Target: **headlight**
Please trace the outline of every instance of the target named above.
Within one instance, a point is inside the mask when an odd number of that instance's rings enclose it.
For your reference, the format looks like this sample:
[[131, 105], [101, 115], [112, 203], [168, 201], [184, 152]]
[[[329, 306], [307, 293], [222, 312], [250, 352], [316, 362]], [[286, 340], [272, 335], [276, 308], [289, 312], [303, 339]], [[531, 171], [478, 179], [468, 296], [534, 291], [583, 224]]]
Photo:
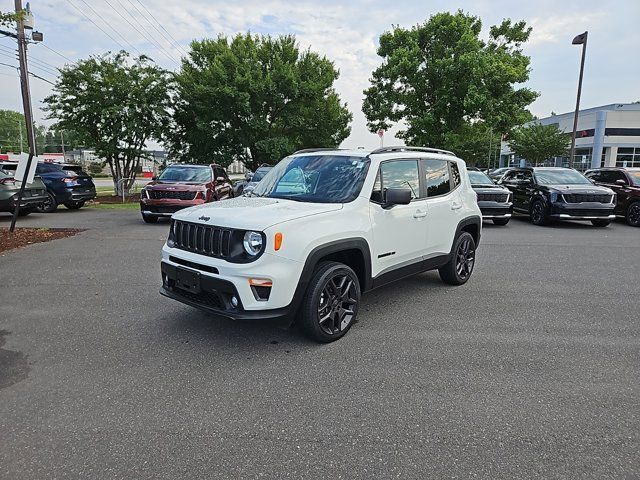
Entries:
[[149, 191], [145, 188], [142, 188], [141, 191], [141, 197], [148, 199], [150, 198], [148, 192]]
[[172, 219], [169, 232], [169, 236], [167, 240], [167, 246], [171, 248], [175, 247], [175, 223]]
[[247, 231], [244, 235], [243, 243], [244, 251], [251, 256], [255, 256], [259, 254], [262, 250], [263, 246], [263, 238], [261, 234], [257, 232], [253, 231]]

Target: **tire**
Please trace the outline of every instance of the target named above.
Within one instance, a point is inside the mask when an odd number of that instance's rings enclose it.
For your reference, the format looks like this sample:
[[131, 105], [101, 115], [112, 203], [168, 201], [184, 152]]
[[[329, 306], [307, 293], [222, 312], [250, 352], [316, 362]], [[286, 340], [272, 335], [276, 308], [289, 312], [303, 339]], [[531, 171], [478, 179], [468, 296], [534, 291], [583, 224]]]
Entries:
[[606, 227], [611, 224], [611, 220], [603, 219], [597, 219], [595, 220], [591, 220], [592, 225], [596, 227]]
[[80, 201], [78, 202], [70, 202], [64, 203], [64, 206], [68, 209], [72, 210], [76, 210], [81, 208], [84, 206], [85, 202], [84, 201]]
[[628, 224], [635, 227], [640, 227], [640, 202], [638, 201], [632, 203], [628, 206], [626, 215], [625, 217]]
[[142, 214], [142, 218], [144, 222], [150, 224], [154, 224], [158, 222], [158, 217], [156, 216], [154, 216]]
[[21, 208], [19, 211], [18, 215], [19, 217], [23, 217], [27, 216], [33, 212], [34, 211], [29, 208]]
[[55, 197], [51, 192], [47, 192], [47, 200], [35, 209], [42, 213], [51, 213], [55, 211], [58, 207], [58, 203]]
[[475, 264], [476, 245], [472, 235], [467, 232], [463, 232], [455, 239], [452, 251], [452, 255], [448, 263], [438, 270], [440, 277], [443, 282], [452, 285], [462, 285], [467, 282], [471, 275]]
[[338, 262], [322, 262], [317, 266], [306, 290], [301, 309], [301, 325], [307, 335], [318, 342], [325, 343], [337, 340], [346, 334], [356, 320], [361, 293], [361, 288], [356, 274], [350, 267]]
[[530, 208], [530, 220], [534, 225], [541, 226], [547, 225], [549, 222], [549, 217], [543, 202], [540, 200], [534, 200]]
[[492, 219], [493, 224], [499, 226], [504, 226], [508, 224], [510, 219], [511, 218], [496, 218]]

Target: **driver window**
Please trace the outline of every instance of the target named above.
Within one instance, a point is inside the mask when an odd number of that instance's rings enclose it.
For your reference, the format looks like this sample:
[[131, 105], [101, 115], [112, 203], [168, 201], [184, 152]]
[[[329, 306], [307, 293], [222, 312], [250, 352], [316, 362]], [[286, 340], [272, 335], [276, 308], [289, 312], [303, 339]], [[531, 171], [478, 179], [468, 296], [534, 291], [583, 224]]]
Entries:
[[393, 160], [382, 163], [371, 195], [371, 200], [382, 203], [386, 190], [390, 188], [410, 189], [412, 199], [419, 198], [420, 194], [419, 181], [418, 164], [417, 160]]

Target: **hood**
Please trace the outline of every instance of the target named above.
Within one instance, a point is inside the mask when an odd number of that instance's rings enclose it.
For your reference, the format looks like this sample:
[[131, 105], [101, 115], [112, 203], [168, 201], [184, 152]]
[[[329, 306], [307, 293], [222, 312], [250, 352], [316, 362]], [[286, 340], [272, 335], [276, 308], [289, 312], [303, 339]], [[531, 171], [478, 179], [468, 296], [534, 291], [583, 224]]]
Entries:
[[502, 193], [500, 192], [508, 193], [511, 191], [504, 186], [498, 185], [476, 184], [472, 184], [472, 189], [477, 192], [494, 193]]
[[564, 194], [614, 194], [613, 190], [609, 188], [595, 185], [547, 185], [543, 186], [549, 191]]
[[300, 202], [282, 199], [259, 197], [238, 197], [200, 205], [181, 210], [173, 215], [173, 218], [180, 220], [226, 227], [249, 230], [264, 230], [269, 227], [280, 223], [342, 209], [342, 204]]
[[204, 183], [194, 182], [174, 182], [154, 181], [149, 183], [144, 187], [151, 190], [160, 190], [191, 191], [199, 188], [193, 188], [195, 187], [204, 187]]

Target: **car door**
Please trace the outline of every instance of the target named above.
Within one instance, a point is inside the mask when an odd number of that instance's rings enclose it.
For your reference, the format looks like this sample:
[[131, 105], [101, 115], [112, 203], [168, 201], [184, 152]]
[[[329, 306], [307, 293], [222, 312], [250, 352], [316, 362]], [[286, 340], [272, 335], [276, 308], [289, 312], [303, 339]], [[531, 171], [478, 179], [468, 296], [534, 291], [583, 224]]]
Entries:
[[[453, 238], [458, 225], [463, 204], [459, 196], [459, 190], [453, 186], [451, 161], [437, 159], [421, 159], [423, 181], [426, 192], [427, 202], [427, 250], [424, 257], [428, 258], [449, 253], [453, 242]], [[457, 175], [459, 186], [459, 171]]]
[[[426, 200], [421, 194], [419, 175], [419, 159], [395, 159], [382, 162], [379, 168], [371, 196], [369, 207], [372, 226], [373, 247], [372, 256], [372, 274], [376, 276], [402, 266], [407, 266], [421, 261], [425, 250], [426, 238], [426, 219], [427, 215]], [[384, 203], [385, 193], [388, 188], [409, 188], [413, 194], [410, 204], [385, 207]]]
[[[533, 179], [530, 172], [517, 170], [508, 172], [505, 174], [500, 183], [508, 188], [513, 194], [513, 205], [514, 209], [519, 211], [528, 212], [530, 201], [530, 191], [533, 187], [532, 183]], [[526, 184], [525, 180], [529, 180], [529, 184]]]
[[[602, 170], [600, 173], [600, 177], [597, 184], [610, 188], [616, 193], [617, 199], [617, 207], [616, 209], [617, 213], [622, 214], [626, 211], [627, 203], [628, 203], [629, 181], [623, 171], [615, 170]], [[625, 182], [623, 184], [617, 183], [619, 181]]]

